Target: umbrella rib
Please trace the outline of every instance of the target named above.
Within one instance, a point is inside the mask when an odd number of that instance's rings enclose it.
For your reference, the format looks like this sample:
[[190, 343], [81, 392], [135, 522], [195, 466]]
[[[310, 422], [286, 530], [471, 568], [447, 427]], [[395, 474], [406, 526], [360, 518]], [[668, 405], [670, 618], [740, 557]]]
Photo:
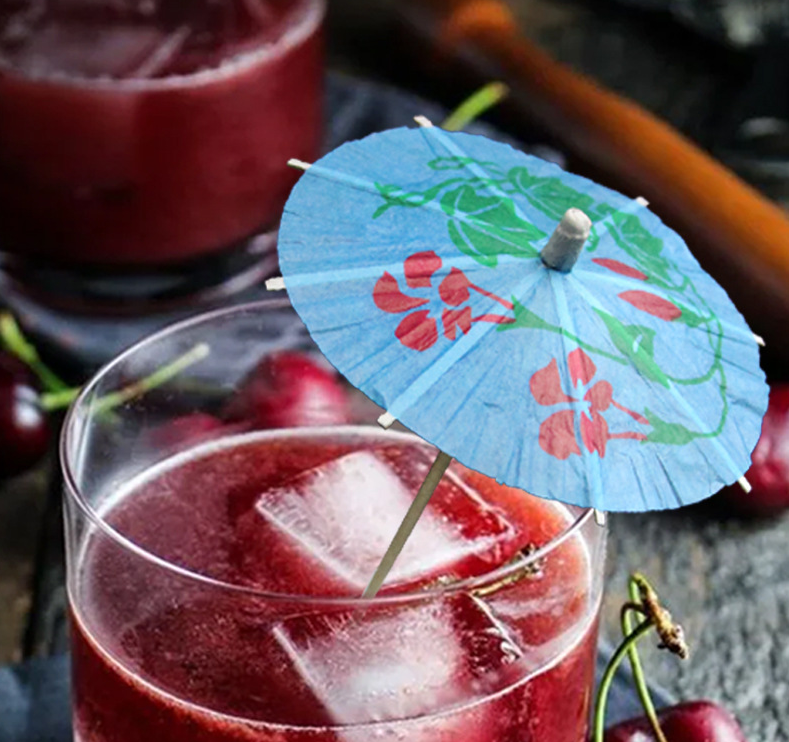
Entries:
[[[673, 382], [668, 380], [668, 389], [678, 406], [697, 427], [700, 432], [705, 426], [693, 408], [682, 396]], [[743, 472], [738, 468], [728, 452], [716, 437], [708, 438], [719, 454], [723, 462], [736, 477], [740, 477]], [[607, 311], [600, 301], [593, 295], [586, 288], [580, 281], [571, 277], [578, 293], [592, 308]], [[699, 448], [700, 442], [696, 438], [693, 443]]]
[[[465, 356], [490, 332], [496, 329], [498, 325], [490, 323], [478, 323], [468, 335], [464, 335], [450, 347], [448, 351], [442, 354], [413, 380], [406, 390], [400, 393], [387, 407], [387, 411], [394, 419], [399, 419], [403, 412], [414, 404], [430, 388], [442, 377], [446, 370]], [[537, 283], [542, 274], [543, 266], [540, 264], [535, 266], [537, 270], [522, 281], [515, 289], [518, 293], [524, 293]]]
[[[382, 271], [394, 273], [400, 273], [403, 269], [403, 260], [397, 263], [381, 264], [345, 269], [332, 269], [299, 273], [288, 273], [287, 279], [283, 279], [287, 288], [334, 283], [372, 278], [380, 276]], [[461, 254], [449, 257], [442, 255], [440, 256], [449, 268], [455, 267], [468, 272], [470, 268], [481, 271], [483, 267], [472, 257]], [[522, 264], [523, 258], [505, 254], [498, 256], [500, 264]]]
[[[491, 177], [489, 173], [483, 168], [461, 147], [453, 141], [449, 134], [439, 127], [431, 126], [421, 128], [422, 133], [425, 138], [432, 136], [442, 144], [446, 150], [457, 156], [461, 156], [468, 161], [462, 166], [478, 177]], [[642, 196], [635, 199], [630, 199], [627, 204], [595, 223], [603, 225], [612, 220], [616, 213], [632, 213], [640, 209], [646, 209], [648, 202]], [[490, 190], [500, 196], [511, 200], [518, 216], [525, 219], [516, 202], [508, 194], [494, 186], [488, 186]]]
[[[577, 336], [574, 320], [568, 306], [564, 283], [567, 276], [552, 270], [549, 273], [549, 279], [552, 289], [552, 293], [561, 326], [566, 327], [573, 335]], [[593, 452], [584, 451], [583, 439], [581, 435], [581, 455], [587, 471], [587, 482], [591, 484], [591, 506], [596, 509], [605, 509], [601, 503], [602, 491], [602, 476], [599, 456], [596, 458]], [[572, 349], [569, 340], [563, 332], [560, 336], [565, 353], [565, 363]], [[581, 413], [577, 417], [578, 423], [573, 422], [580, 428]]]
[[[373, 181], [331, 169], [317, 163], [310, 166], [302, 178], [314, 176], [335, 182], [381, 197], [381, 193]], [[439, 203], [432, 201], [428, 201], [419, 205], [419, 208], [425, 208], [440, 214], [444, 217], [448, 216]], [[477, 228], [479, 225], [463, 213], [454, 213], [453, 217], [463, 223]], [[511, 200], [519, 216], [531, 224], [532, 220], [527, 219], [519, 210], [515, 201], [501, 191], [496, 189], [497, 195], [502, 195]], [[438, 127], [431, 129], [426, 128], [421, 131], [431, 131]], [[512, 242], [515, 247], [518, 243]]]
[[[603, 281], [617, 285], [625, 289], [643, 289], [645, 284], [641, 279], [631, 279], [607, 274], [597, 271], [579, 267], [574, 270], [575, 275], [585, 275], [589, 279]], [[728, 321], [717, 318], [719, 322], [732, 333], [725, 336], [729, 339], [745, 342], [753, 341], [759, 344], [763, 344], [758, 336], [751, 332], [749, 328], [741, 328]], [[653, 284], [647, 284], [651, 292], [667, 301], [671, 301], [668, 295]]]
[[[471, 157], [464, 149], [454, 142], [446, 132], [439, 127], [422, 127], [422, 132], [426, 139], [432, 137], [437, 140], [443, 146], [445, 150], [458, 157], [464, 158], [467, 161], [462, 164], [463, 168], [467, 169], [477, 177], [487, 178], [491, 178], [494, 174], [482, 167], [479, 161]], [[507, 194], [499, 189], [491, 188], [499, 195], [509, 198]]]
[[[466, 159], [468, 161], [463, 163], [463, 167], [467, 169], [477, 177], [482, 177], [487, 179], [491, 179], [492, 174], [486, 170], [460, 146], [454, 142], [446, 132], [439, 127], [431, 126], [433, 127], [423, 127], [421, 130], [425, 138], [433, 137], [439, 141], [447, 151], [455, 155]], [[523, 213], [514, 199], [508, 194], [498, 187], [492, 185], [488, 185], [488, 189], [500, 197], [508, 199], [512, 202], [515, 212], [518, 217], [527, 221], [532, 222]]]

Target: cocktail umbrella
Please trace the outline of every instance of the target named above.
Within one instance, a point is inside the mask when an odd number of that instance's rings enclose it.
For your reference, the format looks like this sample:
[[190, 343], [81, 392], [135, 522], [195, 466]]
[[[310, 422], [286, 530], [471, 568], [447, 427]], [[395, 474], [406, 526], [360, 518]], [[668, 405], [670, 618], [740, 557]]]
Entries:
[[283, 276], [268, 287], [287, 289], [291, 302], [328, 360], [357, 387], [387, 411], [379, 422], [388, 427], [395, 419], [441, 450], [399, 537], [403, 541], [451, 458], [496, 480], [546, 498], [605, 511], [639, 511], [674, 508], [701, 500], [743, 476], [758, 438], [768, 394], [755, 337], [719, 285], [701, 269], [682, 239], [639, 201], [487, 138], [444, 131], [422, 120], [423, 128], [389, 130], [343, 145], [314, 164], [291, 162], [306, 171], [287, 200], [277, 247]]

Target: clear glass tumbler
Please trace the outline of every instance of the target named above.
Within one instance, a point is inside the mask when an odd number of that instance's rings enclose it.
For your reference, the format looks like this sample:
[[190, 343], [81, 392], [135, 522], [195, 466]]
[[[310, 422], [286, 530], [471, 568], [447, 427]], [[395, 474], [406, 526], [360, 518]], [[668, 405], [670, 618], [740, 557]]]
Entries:
[[[377, 599], [359, 598], [436, 452], [409, 432], [378, 429], [375, 414], [356, 391], [333, 379], [296, 316], [284, 301], [271, 301], [202, 315], [146, 339], [110, 363], [89, 382], [66, 418], [62, 441], [68, 556], [68, 590], [72, 620], [74, 729], [78, 742], [358, 741], [400, 739], [436, 742], [584, 742], [593, 686], [606, 533], [590, 512], [534, 497], [452, 464]], [[307, 399], [310, 414], [288, 418], [294, 403]]]

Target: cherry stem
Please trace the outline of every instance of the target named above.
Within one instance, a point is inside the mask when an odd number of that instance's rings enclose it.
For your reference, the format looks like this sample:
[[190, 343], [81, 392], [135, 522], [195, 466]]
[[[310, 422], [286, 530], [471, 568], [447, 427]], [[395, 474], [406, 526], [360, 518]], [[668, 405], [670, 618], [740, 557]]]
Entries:
[[0, 340], [5, 348], [29, 367], [39, 380], [43, 388], [49, 393], [57, 393], [69, 390], [69, 386], [58, 377], [40, 358], [36, 349], [25, 337], [16, 320], [10, 312], [0, 312]]
[[[635, 642], [628, 650], [628, 655], [636, 688], [643, 708], [658, 742], [667, 742], [659, 722], [655, 708], [645, 678]], [[637, 584], [631, 579], [629, 583], [629, 592], [632, 603], [624, 606], [621, 615], [623, 637], [628, 635], [632, 632], [631, 613], [642, 613], [642, 608], [638, 602], [640, 597]]]
[[[605, 730], [605, 711], [610, 688], [619, 666], [625, 657], [629, 657], [638, 694], [658, 742], [667, 742], [660, 727], [657, 716], [645, 679], [635, 644], [654, 628], [662, 643], [657, 646], [667, 649], [683, 659], [689, 655], [681, 626], [675, 623], [669, 612], [660, 604], [657, 594], [647, 579], [637, 571], [629, 577], [628, 587], [630, 600], [623, 606], [621, 617], [624, 638], [613, 654], [606, 668], [598, 690], [593, 722], [594, 727], [593, 742], [603, 742]], [[645, 618], [635, 629], [631, 630], [630, 613], [639, 613]]]
[[509, 90], [503, 82], [491, 82], [482, 87], [466, 99], [453, 111], [449, 115], [440, 126], [447, 131], [459, 131], [497, 104], [508, 95]]
[[[95, 414], [106, 412], [126, 403], [167, 382], [184, 371], [188, 367], [209, 355], [210, 347], [205, 343], [199, 343], [169, 363], [157, 369], [148, 376], [100, 398], [93, 403], [91, 411]], [[50, 411], [67, 407], [80, 394], [81, 388], [70, 388], [56, 392], [41, 394], [40, 403], [43, 409]]]
[[610, 688], [619, 666], [628, 655], [630, 648], [651, 631], [654, 625], [651, 620], [647, 619], [625, 637], [612, 656], [602, 677], [598, 691], [594, 716], [594, 729], [593, 742], [603, 742], [605, 730], [605, 712]]

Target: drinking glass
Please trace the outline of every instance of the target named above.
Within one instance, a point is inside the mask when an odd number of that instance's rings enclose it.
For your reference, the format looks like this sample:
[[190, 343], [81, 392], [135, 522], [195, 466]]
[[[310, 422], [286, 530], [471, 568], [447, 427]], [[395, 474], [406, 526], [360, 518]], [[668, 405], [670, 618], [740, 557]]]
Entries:
[[250, 284], [270, 262], [279, 215], [297, 175], [285, 164], [290, 157], [314, 160], [319, 150], [323, 69], [321, 37], [324, 0], [9, 0], [0, 6], [0, 262], [15, 285], [50, 303], [120, 310], [130, 299], [147, 302]]
[[[593, 687], [606, 529], [596, 524], [591, 511], [542, 500], [452, 464], [378, 598], [359, 598], [436, 452], [414, 435], [367, 424], [378, 416], [359, 393], [347, 386], [351, 415], [332, 425], [318, 415], [305, 427], [265, 427], [247, 393], [268, 362], [305, 352], [320, 369], [321, 357], [286, 300], [273, 300], [198, 316], [145, 339], [104, 367], [86, 386], [65, 420], [61, 449], [65, 486], [68, 592], [72, 623], [74, 729], [78, 742], [358, 741], [402, 739], [430, 742], [584, 742]], [[288, 380], [294, 386], [304, 382], [310, 371]]]

